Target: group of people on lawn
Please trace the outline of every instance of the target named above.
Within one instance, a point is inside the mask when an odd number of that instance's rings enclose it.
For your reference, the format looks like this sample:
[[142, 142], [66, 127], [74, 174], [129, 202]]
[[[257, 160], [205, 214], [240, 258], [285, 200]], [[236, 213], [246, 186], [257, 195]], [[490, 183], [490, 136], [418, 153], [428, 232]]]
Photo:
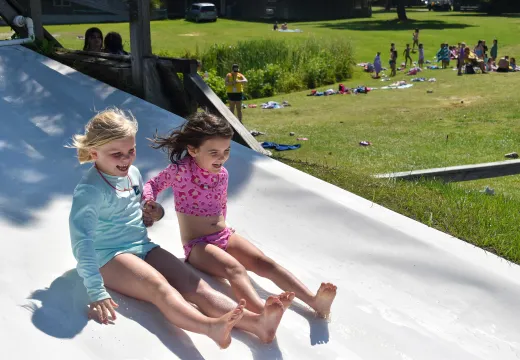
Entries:
[[[492, 71], [502, 72], [517, 71], [516, 60], [507, 56], [498, 59], [498, 40], [494, 38], [492, 48], [489, 50], [485, 40], [479, 40], [476, 46], [472, 49], [462, 42], [455, 46], [451, 46], [447, 43], [442, 43], [436, 54], [437, 61], [443, 69], [449, 67], [451, 60], [456, 60], [458, 72], [458, 76], [464, 73], [474, 73], [474, 68], [479, 68], [483, 74]], [[413, 47], [407, 44], [403, 54], [405, 61], [402, 65], [403, 70], [410, 62], [410, 66], [415, 65], [410, 53], [416, 53], [416, 45], [418, 50], [418, 57], [417, 66], [422, 69], [425, 63], [424, 46], [419, 40], [419, 29], [415, 29], [413, 35]], [[389, 64], [391, 71], [391, 76], [397, 75], [397, 66], [398, 52], [394, 43], [391, 43]], [[378, 52], [374, 60], [374, 68], [375, 74], [374, 78], [378, 78], [382, 70], [381, 53]]]

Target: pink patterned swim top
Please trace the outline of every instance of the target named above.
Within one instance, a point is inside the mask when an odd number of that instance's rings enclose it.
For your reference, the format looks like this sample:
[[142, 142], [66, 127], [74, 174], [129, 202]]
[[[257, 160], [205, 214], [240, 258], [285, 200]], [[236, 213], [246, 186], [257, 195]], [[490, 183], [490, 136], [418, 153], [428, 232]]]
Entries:
[[155, 177], [149, 180], [144, 186], [142, 199], [145, 201], [151, 200], [156, 201], [158, 194], [170, 186], [173, 190], [175, 203], [175, 211], [185, 214], [208, 217], [219, 215], [226, 217], [227, 207], [228, 172], [223, 166], [218, 174], [212, 173], [199, 167], [193, 158], [189, 155], [175, 164], [171, 164], [163, 170]]

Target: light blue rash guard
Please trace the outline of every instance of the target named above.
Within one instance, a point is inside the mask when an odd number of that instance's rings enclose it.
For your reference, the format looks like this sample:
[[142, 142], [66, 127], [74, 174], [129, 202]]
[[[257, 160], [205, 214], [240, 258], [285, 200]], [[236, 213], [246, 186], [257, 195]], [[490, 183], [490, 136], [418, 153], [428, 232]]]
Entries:
[[105, 288], [99, 269], [117, 255], [123, 253], [132, 253], [138, 255], [143, 255], [158, 245], [154, 244], [148, 237], [147, 230], [142, 221], [142, 211], [140, 206], [143, 188], [143, 180], [137, 167], [131, 166], [127, 177], [111, 176], [103, 173], [104, 178], [118, 189], [132, 189], [128, 191], [117, 191], [108, 184], [93, 166], [81, 180], [74, 190], [71, 212], [69, 218], [69, 222], [72, 250], [77, 262], [77, 271], [82, 278], [91, 302], [102, 300], [110, 297]]

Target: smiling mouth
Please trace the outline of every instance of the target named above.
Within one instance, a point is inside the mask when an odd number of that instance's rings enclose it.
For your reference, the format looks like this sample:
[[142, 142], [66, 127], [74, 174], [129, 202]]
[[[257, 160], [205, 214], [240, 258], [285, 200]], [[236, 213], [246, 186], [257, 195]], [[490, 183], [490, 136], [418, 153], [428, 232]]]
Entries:
[[212, 164], [213, 168], [218, 169], [222, 167], [222, 164]]
[[116, 167], [119, 171], [124, 172], [128, 171], [129, 167], [129, 165], [125, 165], [127, 166], [116, 166]]

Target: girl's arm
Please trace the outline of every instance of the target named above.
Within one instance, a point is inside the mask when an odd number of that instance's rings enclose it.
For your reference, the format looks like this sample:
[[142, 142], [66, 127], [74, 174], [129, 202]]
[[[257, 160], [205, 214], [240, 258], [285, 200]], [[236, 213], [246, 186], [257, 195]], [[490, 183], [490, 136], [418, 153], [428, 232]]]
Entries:
[[103, 280], [99, 271], [99, 267], [94, 246], [94, 241], [95, 231], [97, 226], [99, 210], [103, 201], [103, 195], [101, 191], [90, 185], [79, 185], [75, 191], [71, 211], [69, 218], [69, 226], [71, 238], [72, 251], [77, 261], [77, 269], [78, 273], [82, 278], [91, 302], [99, 301], [104, 299], [111, 298], [104, 286]]
[[245, 83], [249, 82], [248, 81], [246, 77], [242, 74], [241, 73], [242, 80], [240, 82]]
[[155, 202], [159, 194], [164, 190], [169, 187], [175, 186], [174, 185], [175, 176], [178, 172], [178, 166], [174, 164], [170, 164], [169, 166], [160, 172], [157, 176], [150, 179], [144, 186], [142, 200], [145, 203], [151, 200]]

